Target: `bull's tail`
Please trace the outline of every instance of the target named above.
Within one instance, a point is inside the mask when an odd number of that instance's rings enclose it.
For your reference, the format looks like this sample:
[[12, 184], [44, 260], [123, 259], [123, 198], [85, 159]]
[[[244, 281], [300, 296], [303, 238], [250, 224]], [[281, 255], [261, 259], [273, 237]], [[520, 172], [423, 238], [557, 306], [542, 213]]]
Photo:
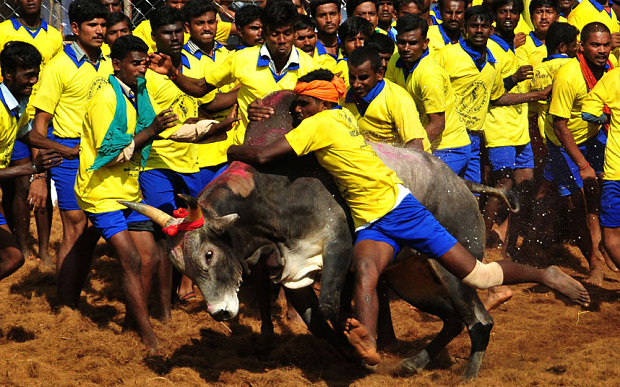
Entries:
[[518, 212], [520, 209], [520, 204], [517, 196], [512, 190], [508, 190], [500, 188], [496, 188], [473, 182], [463, 179], [468, 188], [472, 193], [479, 194], [485, 194], [497, 197], [506, 204], [509, 210], [514, 213]]

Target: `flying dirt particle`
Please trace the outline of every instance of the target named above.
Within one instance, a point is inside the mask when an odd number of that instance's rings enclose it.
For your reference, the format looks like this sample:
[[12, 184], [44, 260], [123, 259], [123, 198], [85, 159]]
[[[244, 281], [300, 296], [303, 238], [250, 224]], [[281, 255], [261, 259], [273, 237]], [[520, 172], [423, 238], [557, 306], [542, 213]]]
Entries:
[[21, 326], [14, 326], [16, 327], [11, 327], [7, 333], [7, 339], [20, 343], [21, 343], [35, 339], [35, 333], [28, 331]]

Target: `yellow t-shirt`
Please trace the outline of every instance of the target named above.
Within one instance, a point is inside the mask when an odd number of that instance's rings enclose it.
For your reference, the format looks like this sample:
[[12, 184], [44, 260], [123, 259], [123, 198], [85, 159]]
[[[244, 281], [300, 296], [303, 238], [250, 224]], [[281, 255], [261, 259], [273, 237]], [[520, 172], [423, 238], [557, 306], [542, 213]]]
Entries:
[[42, 72], [39, 83], [39, 90], [32, 99], [32, 106], [53, 115], [53, 134], [62, 138], [77, 138], [81, 136], [82, 123], [92, 85], [107, 82], [107, 78], [113, 71], [110, 59], [103, 57], [98, 64], [94, 65], [84, 58], [79, 62], [71, 45], [66, 45], [63, 51], [52, 59]]
[[499, 71], [501, 66], [487, 48], [486, 61], [481, 69], [478, 68], [469, 53], [464, 50], [470, 50], [462, 39], [459, 44], [449, 45], [438, 51], [434, 57], [449, 75], [452, 86], [456, 94], [456, 112], [469, 131], [479, 131], [483, 129], [490, 101], [498, 99], [504, 94], [503, 80]]
[[582, 108], [582, 112], [598, 116], [602, 115], [604, 106], [607, 105], [611, 111], [611, 115], [604, 160], [604, 180], [620, 180], [620, 101], [618, 98], [618, 90], [620, 90], [620, 68], [615, 68], [604, 75], [586, 97], [583, 101]]
[[285, 135], [286, 139], [297, 155], [303, 155], [314, 152], [319, 164], [329, 172], [335, 180], [340, 192], [350, 208], [355, 227], [357, 228], [381, 217], [388, 213], [396, 203], [398, 189], [397, 185], [402, 183], [393, 171], [384, 165], [360, 133], [355, 119], [347, 109], [338, 107], [334, 109], [323, 111], [303, 120], [299, 126]]
[[527, 65], [536, 66], [541, 63], [544, 58], [547, 57], [547, 50], [546, 45], [535, 36], [533, 32], [531, 32], [526, 36], [526, 41], [524, 45], [517, 48], [516, 51], [517, 61], [520, 66]]
[[349, 85], [348, 68], [348, 63], [346, 58], [344, 58], [340, 49], [338, 49], [338, 53], [336, 57], [332, 56], [333, 55], [327, 53], [323, 45], [317, 39], [317, 42], [314, 53], [312, 57], [316, 63], [318, 68], [322, 68], [327, 69], [331, 71], [335, 74], [341, 74], [339, 75], [344, 81], [348, 89]]
[[422, 139], [425, 152], [430, 152], [430, 144], [426, 133], [420, 121], [418, 112], [410, 95], [401, 87], [388, 80], [383, 79], [375, 86], [364, 99], [369, 104], [364, 112], [360, 112], [354, 101], [352, 91], [347, 92], [343, 106], [349, 110], [357, 120], [360, 131], [367, 139], [376, 142], [386, 142], [402, 145], [415, 139]]
[[[580, 31], [588, 24], [592, 22], [600, 22], [606, 25], [610, 29], [611, 33], [620, 32], [620, 28], [617, 17], [613, 11], [607, 13], [603, 6], [598, 3], [594, 0], [584, 0], [576, 6], [570, 13], [568, 17], [568, 23], [576, 27]], [[580, 35], [577, 39], [580, 40]]]
[[234, 144], [243, 144], [245, 136], [245, 130], [249, 122], [247, 111], [248, 105], [256, 99], [263, 97], [274, 91], [286, 89], [292, 90], [295, 86], [298, 78], [316, 69], [317, 65], [313, 59], [302, 51], [294, 47], [299, 59], [299, 64], [292, 64], [285, 73], [276, 76], [269, 67], [269, 60], [259, 55], [262, 46], [253, 46], [233, 53], [227, 57], [225, 62], [205, 75], [206, 82], [216, 87], [220, 87], [232, 83], [239, 83], [240, 87], [237, 98], [240, 121], [232, 134]]
[[[17, 18], [11, 18], [0, 23], [0, 52], [9, 41], [20, 41], [32, 44], [38, 49], [42, 57], [42, 68], [58, 53], [62, 50], [63, 44], [63, 39], [62, 35], [57, 29], [50, 25], [44, 20], [41, 21], [41, 25], [37, 30], [33, 31], [29, 29], [20, 23]], [[2, 81], [2, 77], [0, 74], [0, 81]]]
[[451, 40], [445, 33], [442, 26], [439, 24], [430, 26], [428, 30], [427, 37], [429, 39], [428, 48], [430, 54], [432, 55], [447, 45], [451, 45], [453, 44]]
[[434, 140], [431, 146], [432, 150], [461, 147], [470, 144], [470, 139], [467, 133], [465, 125], [460, 119], [455, 110], [456, 97], [448, 75], [444, 69], [436, 62], [432, 56], [426, 56], [420, 60], [407, 80], [406, 89], [413, 98], [421, 119], [422, 125], [426, 127], [429, 122], [428, 114], [444, 113], [445, 119], [444, 130], [440, 136]]
[[[156, 52], [157, 50], [156, 44], [152, 37], [152, 29], [149, 20], [143, 20], [133, 31], [133, 35], [139, 37], [146, 43], [149, 48], [149, 52]], [[218, 24], [216, 32], [215, 40], [219, 42], [226, 42], [230, 34], [232, 24], [228, 22], [219, 21], [219, 14], [218, 17]], [[184, 44], [186, 44], [190, 37], [190, 33], [184, 32]]]
[[[21, 108], [6, 86], [2, 84], [0, 84], [0, 145], [0, 168], [6, 168], [10, 163], [13, 149], [17, 134], [19, 129], [27, 125], [31, 118], [31, 109], [27, 108], [20, 114], [19, 112]], [[5, 92], [10, 95], [4, 95]]]
[[[531, 23], [531, 19], [529, 13], [529, 4], [530, 0], [524, 0], [524, 11], [521, 15], [517, 25], [514, 31], [515, 34], [522, 32], [526, 34], [533, 30], [533, 24]], [[472, 0], [472, 6], [481, 5], [483, 4], [483, 0]], [[495, 26], [495, 22], [493, 22], [492, 26]], [[527, 1], [527, 6], [526, 4]]]
[[[483, 124], [486, 144], [487, 147], [517, 146], [527, 144], [530, 140], [529, 133], [528, 106], [527, 102], [522, 104], [509, 106], [489, 106], [489, 110], [484, 125]], [[487, 46], [497, 60], [499, 65], [499, 73], [502, 80], [514, 74], [519, 67], [516, 54], [512, 50], [505, 41], [496, 35], [492, 35], [487, 44]], [[523, 93], [527, 91], [525, 87], [526, 82], [522, 82], [515, 85], [509, 92], [512, 93]]]
[[198, 171], [198, 146], [194, 144], [178, 142], [168, 139], [187, 118], [198, 117], [198, 110], [199, 104], [197, 99], [184, 93], [166, 76], [147, 69], [145, 77], [147, 81], [147, 90], [151, 99], [161, 109], [155, 113], [170, 107], [178, 117], [177, 125], [159, 134], [162, 139], [153, 141], [148, 161], [145, 170], [158, 169], [169, 169], [181, 173], [193, 173]]
[[[571, 59], [565, 55], [556, 55], [545, 59], [538, 65], [534, 67], [532, 79], [529, 82], [529, 91], [540, 91], [551, 85], [556, 72], [559, 68]], [[548, 100], [543, 101], [538, 101], [529, 105], [533, 107], [538, 115], [538, 125], [541, 136], [545, 141], [545, 133], [549, 131], [553, 132], [553, 117], [548, 114], [549, 107]]]
[[[193, 55], [188, 45], [186, 44], [182, 53], [183, 71], [184, 75], [195, 78], [202, 78], [215, 67], [220, 66], [225, 62], [226, 58], [230, 53], [224, 46], [217, 42], [212, 57], [197, 50]], [[198, 167], [203, 168], [218, 165], [227, 161], [227, 150], [232, 142], [232, 137], [228, 135], [227, 140], [206, 144], [198, 144]], [[231, 84], [219, 89], [214, 90], [203, 97], [198, 99], [200, 105], [211, 102], [218, 92], [224, 93], [230, 91], [234, 85]]]
[[[587, 94], [587, 88], [585, 80], [581, 71], [579, 62], [576, 58], [572, 58], [557, 71], [553, 81], [551, 100], [549, 108], [549, 114], [562, 118], [568, 119], [568, 127], [578, 145], [595, 136], [600, 131], [600, 125], [589, 123], [581, 119], [582, 103]], [[551, 127], [551, 130], [546, 130], [545, 134], [556, 146], [561, 146], [560, 142]]]
[[[101, 213], [127, 209], [116, 201], [120, 200], [139, 202], [140, 196], [138, 178], [141, 165], [141, 152], [137, 148], [129, 162], [121, 163], [114, 165], [105, 165], [95, 171], [87, 169], [93, 165], [100, 147], [114, 117], [117, 103], [113, 86], [106, 82], [93, 92], [88, 102], [83, 123], [80, 147], [80, 160], [75, 187], [75, 192], [78, 204], [81, 209], [93, 213]], [[134, 134], [137, 117], [137, 112], [130, 101], [124, 96], [126, 105], [127, 127], [127, 134]]]
[[393, 54], [388, 63], [385, 75], [385, 78], [402, 87], [406, 88], [407, 81], [409, 73], [405, 74], [406, 70], [404, 67], [404, 65], [400, 59], [400, 56], [398, 52]]

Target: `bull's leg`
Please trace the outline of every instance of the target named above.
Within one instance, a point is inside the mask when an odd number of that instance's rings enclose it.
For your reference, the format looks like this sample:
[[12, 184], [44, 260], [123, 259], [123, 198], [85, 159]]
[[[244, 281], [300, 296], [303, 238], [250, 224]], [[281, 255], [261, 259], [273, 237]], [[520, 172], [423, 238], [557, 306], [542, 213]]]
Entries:
[[323, 265], [321, 279], [321, 289], [319, 299], [319, 307], [323, 315], [333, 323], [336, 323], [340, 306], [340, 299], [342, 290], [348, 273], [351, 260], [351, 243], [346, 242], [351, 239], [348, 229], [343, 229], [340, 234], [326, 244], [323, 251]]
[[266, 265], [259, 263], [252, 269], [252, 275], [256, 288], [261, 320], [261, 329], [260, 344], [263, 349], [268, 349], [273, 345], [274, 327], [272, 320], [271, 306], [272, 298], [272, 290], [273, 284], [269, 277], [269, 273]]
[[406, 370], [413, 373], [421, 372], [438, 353], [461, 332], [464, 326], [463, 321], [455, 317], [456, 318], [445, 319], [444, 324], [441, 330], [438, 334], [424, 349], [414, 356], [404, 359], [401, 363], [402, 367]]
[[392, 346], [398, 343], [393, 327], [389, 299], [389, 288], [384, 277], [380, 277], [377, 287], [377, 293], [379, 301], [379, 312], [377, 325], [378, 347], [383, 348]]
[[333, 332], [322, 314], [319, 310], [319, 305], [318, 300], [311, 285], [298, 289], [292, 289], [284, 288], [288, 300], [303, 319], [311, 333], [322, 338], [328, 338]]

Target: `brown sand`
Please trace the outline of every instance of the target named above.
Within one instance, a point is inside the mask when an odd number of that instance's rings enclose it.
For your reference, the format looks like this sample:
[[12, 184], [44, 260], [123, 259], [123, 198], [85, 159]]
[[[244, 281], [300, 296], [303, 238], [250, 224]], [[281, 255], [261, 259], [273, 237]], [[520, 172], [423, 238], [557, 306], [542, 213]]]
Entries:
[[[212, 384], [246, 386], [279, 385], [362, 385], [366, 386], [423, 385], [453, 385], [459, 383], [470, 348], [468, 336], [463, 332], [421, 375], [400, 376], [390, 372], [399, 360], [420, 350], [441, 327], [436, 317], [420, 313], [400, 300], [393, 301], [392, 308], [395, 330], [400, 344], [397, 352], [383, 353], [384, 360], [377, 374], [367, 375], [354, 365], [345, 361], [323, 341], [311, 337], [302, 325], [287, 322], [282, 309], [276, 309], [276, 348], [268, 354], [257, 354], [254, 348], [260, 326], [257, 311], [246, 298], [238, 320], [230, 323], [219, 323], [210, 318], [201, 299], [173, 310], [173, 322], [166, 326], [153, 319], [154, 328], [161, 341], [163, 358], [144, 360], [145, 352], [135, 333], [122, 331], [121, 325], [124, 315], [123, 295], [120, 286], [120, 267], [104, 243], [100, 241], [89, 284], [83, 293], [79, 310], [53, 307], [55, 288], [53, 273], [41, 271], [33, 261], [28, 261], [22, 269], [0, 283], [0, 302], [3, 307], [0, 313], [0, 385], [46, 386], [109, 385], [187, 386]], [[513, 286], [514, 298], [491, 313], [496, 323], [476, 385], [491, 386], [509, 385], [530, 386], [565, 385], [620, 385], [620, 331], [620, 275], [607, 272], [602, 287], [588, 287], [594, 301], [589, 311], [570, 304], [566, 299], [540, 286]], [[527, 262], [543, 265], [555, 264], [581, 281], [586, 273], [586, 264], [575, 248], [567, 246], [532, 255]], [[59, 218], [55, 213], [51, 252], [54, 259], [61, 235]], [[497, 256], [496, 250], [488, 250], [492, 258]]]

